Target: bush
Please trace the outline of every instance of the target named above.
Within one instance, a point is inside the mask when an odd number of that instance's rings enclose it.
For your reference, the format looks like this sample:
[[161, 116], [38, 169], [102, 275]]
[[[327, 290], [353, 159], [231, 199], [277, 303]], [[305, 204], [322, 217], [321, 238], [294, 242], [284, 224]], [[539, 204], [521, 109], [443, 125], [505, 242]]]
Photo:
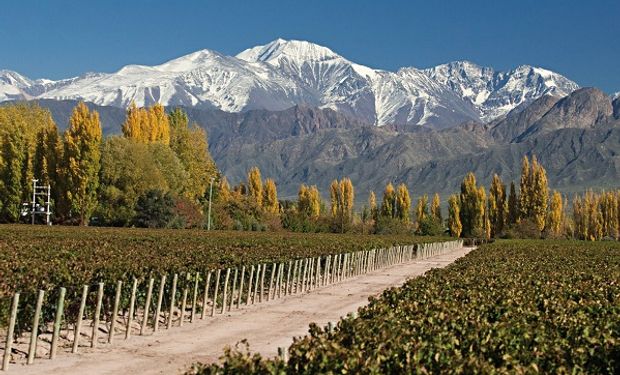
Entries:
[[445, 228], [440, 221], [435, 218], [431, 217], [426, 217], [418, 224], [417, 234], [422, 235], [431, 236], [435, 236], [443, 234], [445, 232]]
[[136, 214], [133, 220], [134, 225], [138, 227], [153, 228], [166, 228], [175, 216], [175, 201], [169, 193], [165, 193], [161, 190], [149, 190], [144, 195], [140, 196], [136, 205]]
[[411, 234], [413, 233], [411, 225], [407, 224], [400, 220], [395, 218], [379, 216], [377, 219], [375, 227], [375, 233], [378, 234], [388, 235], [403, 234]]

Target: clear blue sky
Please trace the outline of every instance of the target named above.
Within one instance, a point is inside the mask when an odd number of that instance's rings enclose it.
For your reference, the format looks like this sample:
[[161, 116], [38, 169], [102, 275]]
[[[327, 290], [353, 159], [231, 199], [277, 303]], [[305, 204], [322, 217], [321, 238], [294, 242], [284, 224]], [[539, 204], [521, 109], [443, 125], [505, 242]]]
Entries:
[[0, 68], [15, 70], [32, 78], [65, 78], [91, 71], [112, 72], [127, 64], [156, 64], [201, 49], [211, 49], [231, 55], [251, 46], [266, 43], [278, 37], [312, 41], [329, 47], [353, 61], [373, 67], [393, 70], [402, 66], [426, 67], [454, 60], [466, 60], [500, 69], [507, 69], [523, 64], [541, 66], [564, 74], [583, 86], [596, 86], [610, 93], [620, 90], [620, 49], [618, 43], [620, 28], [620, 0], [525, 0], [513, 1], [503, 0], [383, 1], [345, 0], [273, 1], [269, 0], [183, 1], [40, 1], [20, 0], [3, 2], [0, 11]]

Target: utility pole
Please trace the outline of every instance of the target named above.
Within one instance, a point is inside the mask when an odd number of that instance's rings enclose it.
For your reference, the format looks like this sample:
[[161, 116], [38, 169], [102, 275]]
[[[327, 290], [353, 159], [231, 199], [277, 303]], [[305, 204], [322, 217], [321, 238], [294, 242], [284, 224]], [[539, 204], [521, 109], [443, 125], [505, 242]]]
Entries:
[[208, 211], [208, 219], [207, 230], [210, 230], [211, 226], [211, 216], [212, 198], [212, 194], [214, 178], [215, 177], [211, 177], [210, 184], [209, 200]]

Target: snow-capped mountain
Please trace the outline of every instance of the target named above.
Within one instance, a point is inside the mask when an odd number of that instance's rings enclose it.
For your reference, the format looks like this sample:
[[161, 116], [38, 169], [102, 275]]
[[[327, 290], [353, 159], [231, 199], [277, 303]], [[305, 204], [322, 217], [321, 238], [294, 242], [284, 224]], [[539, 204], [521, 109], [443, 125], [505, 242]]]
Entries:
[[371, 124], [425, 125], [435, 127], [449, 127], [468, 120], [489, 121], [505, 114], [519, 105], [530, 102], [546, 94], [564, 96], [578, 88], [577, 84], [558, 74], [540, 68], [522, 66], [507, 72], [499, 72], [467, 62], [454, 62], [423, 70], [409, 67], [393, 72], [371, 68], [351, 62], [328, 48], [304, 41], [289, 41], [278, 39], [268, 44], [247, 49], [234, 57], [207, 50], [202, 50], [156, 66], [128, 65], [114, 73], [91, 73], [78, 77], [58, 81], [42, 80], [34, 81], [10, 71], [0, 71], [0, 101], [28, 99], [78, 99], [101, 105], [127, 107], [133, 100], [139, 107], [157, 102], [165, 105], [220, 109], [229, 112], [239, 112], [254, 109], [281, 110], [297, 105], [330, 108]]

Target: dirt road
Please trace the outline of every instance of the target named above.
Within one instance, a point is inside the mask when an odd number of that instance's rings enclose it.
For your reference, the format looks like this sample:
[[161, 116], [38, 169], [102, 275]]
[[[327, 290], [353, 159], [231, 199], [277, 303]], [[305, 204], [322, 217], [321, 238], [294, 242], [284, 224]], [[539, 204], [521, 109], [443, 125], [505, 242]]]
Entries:
[[246, 338], [249, 342], [251, 350], [270, 356], [276, 355], [277, 348], [290, 345], [294, 336], [304, 335], [307, 331], [309, 323], [314, 322], [325, 326], [329, 321], [336, 322], [340, 318], [366, 304], [369, 296], [377, 295], [387, 288], [400, 285], [409, 278], [421, 275], [430, 269], [444, 267], [469, 252], [471, 248], [462, 248], [450, 253], [390, 267], [348, 279], [343, 282], [320, 288], [303, 295], [294, 295], [252, 306], [204, 320], [149, 335], [132, 337], [127, 341], [121, 341], [95, 349], [80, 348], [80, 354], [60, 353], [55, 360], [39, 359], [32, 365], [12, 365], [5, 374], [65, 374], [69, 375], [126, 374], [174, 374], [179, 373], [196, 361], [207, 362], [217, 361], [226, 345], [232, 345]]

